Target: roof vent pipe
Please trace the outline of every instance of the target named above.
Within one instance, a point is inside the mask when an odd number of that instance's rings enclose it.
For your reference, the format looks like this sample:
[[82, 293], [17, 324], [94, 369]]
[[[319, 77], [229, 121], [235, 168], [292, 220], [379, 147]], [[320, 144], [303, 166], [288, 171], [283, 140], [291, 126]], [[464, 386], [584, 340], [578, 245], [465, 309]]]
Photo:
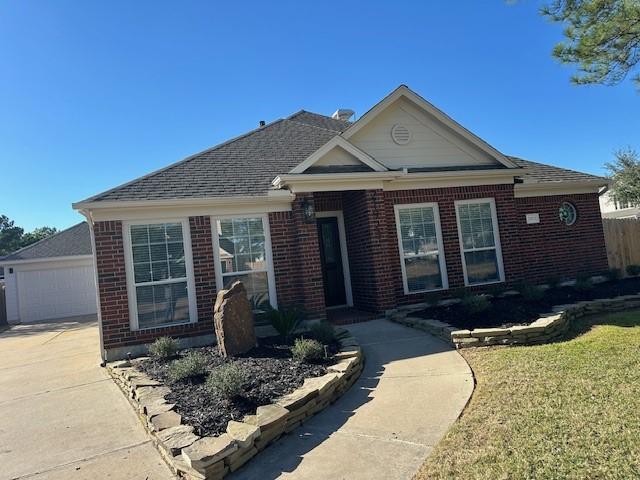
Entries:
[[353, 110], [349, 109], [338, 109], [334, 114], [333, 112], [332, 118], [346, 122], [347, 121], [353, 116], [355, 112]]
[[263, 120], [260, 120], [259, 123], [259, 127], [264, 127], [266, 124], [267, 123]]

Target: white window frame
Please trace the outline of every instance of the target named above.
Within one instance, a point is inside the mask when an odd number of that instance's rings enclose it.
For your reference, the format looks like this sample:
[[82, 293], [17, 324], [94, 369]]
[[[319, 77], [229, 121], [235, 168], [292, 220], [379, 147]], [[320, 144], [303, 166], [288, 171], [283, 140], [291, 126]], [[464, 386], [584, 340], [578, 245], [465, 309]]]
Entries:
[[[129, 310], [129, 322], [131, 331], [143, 331], [195, 323], [198, 321], [198, 315], [193, 262], [190, 229], [188, 218], [171, 218], [167, 219], [156, 219], [150, 220], [146, 219], [122, 221], [125, 264]], [[182, 233], [185, 257], [185, 263], [189, 312], [189, 321], [183, 322], [175, 322], [141, 328], [138, 321], [137, 296], [133, 260], [130, 226], [142, 225], [163, 224], [167, 223], [180, 223], [182, 227]], [[184, 279], [169, 281], [146, 282], [145, 285], [151, 285], [184, 282]]]
[[[405, 295], [421, 294], [423, 293], [441, 291], [449, 288], [448, 281], [448, 276], [445, 257], [438, 204], [434, 202], [428, 203], [400, 204], [394, 205], [397, 238], [399, 251], [402, 275], [403, 285]], [[413, 208], [433, 208], [434, 216], [434, 222], [436, 229], [436, 240], [438, 248], [438, 256], [442, 280], [442, 287], [434, 289], [426, 289], [415, 291], [409, 291], [407, 275], [405, 263], [405, 257], [403, 247], [400, 220], [400, 211], [404, 209], [411, 209]], [[423, 256], [427, 256], [430, 254], [424, 254]]]
[[[476, 286], [503, 283], [505, 278], [501, 245], [495, 200], [494, 198], [477, 198], [479, 199], [459, 200], [454, 202], [455, 206], [458, 235], [462, 265], [463, 269], [465, 286]], [[489, 203], [490, 205], [494, 239], [494, 246], [490, 247], [474, 248], [465, 250], [463, 242], [462, 233], [459, 210], [460, 205], [476, 204]], [[486, 282], [482, 282], [470, 283], [468, 278], [465, 253], [468, 252], [490, 250], [496, 250], [496, 258], [498, 269], [498, 273], [499, 279]]]
[[[224, 278], [221, 267], [219, 237], [217, 227], [218, 220], [240, 218], [261, 218], [263, 222], [263, 226], [265, 239], [265, 258], [267, 265], [266, 271], [267, 275], [269, 298], [270, 303], [273, 308], [277, 308], [277, 300], [271, 241], [268, 214], [262, 213], [257, 213], [253, 214], [235, 214], [212, 216], [211, 221], [212, 237], [213, 241], [216, 282], [216, 290], [221, 290], [224, 286]], [[266, 270], [248, 270], [250, 271], [230, 272], [228, 276], [263, 272]]]

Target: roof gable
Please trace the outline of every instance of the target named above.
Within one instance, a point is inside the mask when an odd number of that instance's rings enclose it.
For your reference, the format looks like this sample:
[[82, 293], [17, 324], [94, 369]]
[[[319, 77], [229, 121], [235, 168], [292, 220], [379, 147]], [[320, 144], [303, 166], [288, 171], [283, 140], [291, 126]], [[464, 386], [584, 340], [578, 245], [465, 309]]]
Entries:
[[[404, 85], [402, 85], [376, 105], [341, 134], [345, 138], [390, 168], [419, 167], [442, 167], [486, 165], [490, 167], [497, 164], [509, 168], [519, 168], [512, 161], [478, 137], [466, 129]], [[404, 137], [394, 137], [396, 127], [402, 129]]]
[[[335, 136], [324, 145], [314, 152], [301, 163], [294, 168], [289, 173], [295, 174], [307, 172], [311, 167], [366, 167], [364, 171], [385, 171], [388, 169], [378, 162], [365, 152], [360, 149], [340, 136]], [[339, 168], [335, 171], [341, 170]]]

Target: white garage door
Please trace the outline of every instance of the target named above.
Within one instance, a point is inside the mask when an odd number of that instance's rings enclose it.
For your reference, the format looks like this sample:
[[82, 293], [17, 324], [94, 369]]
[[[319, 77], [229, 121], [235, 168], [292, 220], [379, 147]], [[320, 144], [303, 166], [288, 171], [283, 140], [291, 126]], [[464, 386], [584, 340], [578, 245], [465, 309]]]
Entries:
[[17, 272], [18, 305], [20, 313], [20, 318], [23, 323], [58, 318], [96, 313], [96, 296], [93, 266], [76, 266]]

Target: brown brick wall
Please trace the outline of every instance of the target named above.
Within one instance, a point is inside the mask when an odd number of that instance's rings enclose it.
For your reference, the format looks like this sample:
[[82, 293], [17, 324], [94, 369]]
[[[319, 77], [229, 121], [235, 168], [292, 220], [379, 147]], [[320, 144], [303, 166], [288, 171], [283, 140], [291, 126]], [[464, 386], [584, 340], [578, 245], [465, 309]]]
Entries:
[[[609, 268], [604, 243], [604, 234], [598, 197], [596, 193], [561, 196], [515, 198], [518, 218], [520, 253], [526, 278], [531, 281], [544, 282], [548, 277], [565, 278], [572, 278], [581, 273], [600, 273]], [[563, 201], [569, 201], [575, 205], [578, 215], [576, 223], [570, 227], [560, 222], [558, 208]], [[540, 224], [526, 224], [525, 213], [538, 213], [540, 217]]]
[[315, 204], [315, 208], [317, 212], [328, 211], [337, 211], [342, 210], [343, 202], [342, 198], [344, 193], [340, 191], [334, 192], [315, 192], [313, 195]]
[[118, 221], [96, 222], [94, 228], [98, 277], [98, 286], [103, 332], [104, 348], [108, 349], [151, 342], [160, 336], [187, 337], [213, 333], [213, 326], [211, 306], [215, 290], [215, 283], [212, 262], [211, 269], [206, 267], [207, 258], [212, 258], [211, 228], [208, 217], [191, 217], [190, 222], [198, 311], [198, 322], [194, 324], [148, 329], [140, 331], [130, 331], [129, 313], [122, 228], [122, 223]]

